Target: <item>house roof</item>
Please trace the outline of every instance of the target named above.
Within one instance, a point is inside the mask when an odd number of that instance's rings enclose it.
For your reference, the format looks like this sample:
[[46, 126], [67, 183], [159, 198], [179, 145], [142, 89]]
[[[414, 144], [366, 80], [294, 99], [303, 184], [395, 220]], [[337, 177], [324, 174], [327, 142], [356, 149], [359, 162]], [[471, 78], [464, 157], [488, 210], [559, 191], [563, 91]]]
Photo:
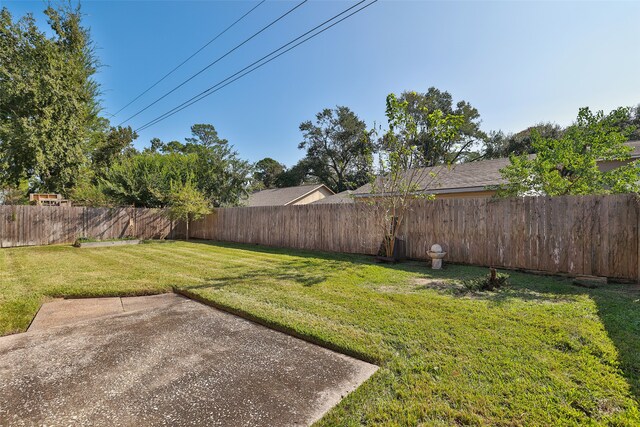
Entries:
[[[416, 176], [422, 176], [421, 191], [435, 194], [448, 193], [485, 191], [490, 186], [505, 184], [506, 180], [501, 175], [500, 170], [510, 164], [509, 158], [502, 158], [498, 159], [486, 160], [450, 165], [446, 165], [420, 169]], [[629, 154], [633, 159], [640, 158], [640, 140], [626, 142], [625, 144], [634, 150]], [[367, 184], [351, 192], [354, 196], [371, 194], [371, 185]], [[348, 197], [345, 202], [352, 201], [352, 197]], [[328, 199], [325, 203], [331, 203]], [[435, 179], [432, 174], [436, 175]]]
[[323, 184], [311, 184], [299, 186], [263, 190], [250, 194], [246, 202], [246, 206], [252, 207], [259, 206], [283, 206], [295, 203], [298, 200], [318, 190], [323, 189], [333, 194], [331, 190]]
[[628, 141], [628, 142], [624, 144], [630, 147], [634, 149], [633, 150], [630, 154], [632, 158], [640, 158], [640, 140], [636, 140], [634, 141]]
[[347, 190], [342, 192], [329, 196], [311, 203], [314, 204], [335, 204], [352, 203], [353, 199], [352, 195], [354, 191], [350, 190]]
[[[444, 165], [419, 169], [415, 176], [420, 177], [420, 182], [418, 182], [419, 191], [437, 194], [444, 193], [482, 191], [487, 187], [506, 183], [499, 171], [510, 163], [508, 158], [495, 159], [470, 162], [466, 163], [456, 164], [449, 166]], [[362, 195], [371, 193], [371, 184], [367, 184], [353, 191], [354, 196]]]

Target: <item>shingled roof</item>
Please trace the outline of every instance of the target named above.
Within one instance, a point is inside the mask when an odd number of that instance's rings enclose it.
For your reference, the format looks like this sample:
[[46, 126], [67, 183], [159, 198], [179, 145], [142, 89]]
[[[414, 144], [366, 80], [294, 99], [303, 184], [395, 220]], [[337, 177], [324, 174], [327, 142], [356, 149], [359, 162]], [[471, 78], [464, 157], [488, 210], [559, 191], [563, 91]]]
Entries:
[[[415, 175], [423, 177], [420, 191], [434, 194], [484, 191], [488, 187], [505, 184], [506, 180], [501, 175], [500, 170], [510, 164], [510, 160], [506, 158], [484, 160], [445, 166], [437, 166], [423, 169]], [[640, 141], [629, 141], [624, 144], [634, 149], [630, 154], [632, 159], [640, 158]], [[351, 192], [353, 196], [371, 194], [371, 185], [367, 184]], [[351, 200], [354, 198], [349, 196], [346, 200]], [[328, 199], [325, 203], [331, 202]], [[432, 174], [436, 175], [435, 179]]]
[[261, 206], [283, 206], [295, 203], [298, 200], [317, 190], [324, 189], [332, 193], [334, 192], [323, 184], [310, 184], [300, 186], [262, 190], [249, 195], [245, 205], [250, 207]]
[[347, 190], [342, 192], [329, 196], [311, 203], [316, 204], [333, 204], [352, 203], [353, 199], [352, 194], [355, 192], [351, 190]]
[[[483, 191], [489, 186], [494, 186], [506, 183], [499, 171], [510, 163], [508, 158], [490, 160], [478, 161], [466, 163], [456, 164], [449, 166], [445, 165], [425, 168], [420, 169], [415, 175], [422, 178], [418, 191], [436, 194], [445, 193]], [[371, 185], [367, 184], [353, 191], [353, 195], [356, 197], [371, 193]]]

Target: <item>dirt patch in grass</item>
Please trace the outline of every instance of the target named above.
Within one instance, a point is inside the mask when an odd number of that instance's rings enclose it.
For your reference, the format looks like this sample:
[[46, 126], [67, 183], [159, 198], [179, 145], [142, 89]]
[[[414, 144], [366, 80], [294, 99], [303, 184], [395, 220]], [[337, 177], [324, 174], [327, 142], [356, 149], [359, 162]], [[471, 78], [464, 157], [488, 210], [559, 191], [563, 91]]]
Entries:
[[415, 278], [412, 282], [414, 289], [418, 290], [425, 289], [432, 289], [440, 291], [449, 292], [461, 293], [466, 291], [466, 289], [462, 283], [450, 280], [445, 280], [438, 278]]

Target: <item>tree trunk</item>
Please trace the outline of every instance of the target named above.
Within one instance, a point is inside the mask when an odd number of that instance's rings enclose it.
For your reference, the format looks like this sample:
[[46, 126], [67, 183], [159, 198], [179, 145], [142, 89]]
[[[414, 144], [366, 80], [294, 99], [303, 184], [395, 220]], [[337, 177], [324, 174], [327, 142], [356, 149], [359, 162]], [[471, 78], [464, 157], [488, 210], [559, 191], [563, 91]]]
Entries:
[[188, 242], [189, 238], [189, 225], [190, 221], [188, 219], [186, 222], [186, 239]]

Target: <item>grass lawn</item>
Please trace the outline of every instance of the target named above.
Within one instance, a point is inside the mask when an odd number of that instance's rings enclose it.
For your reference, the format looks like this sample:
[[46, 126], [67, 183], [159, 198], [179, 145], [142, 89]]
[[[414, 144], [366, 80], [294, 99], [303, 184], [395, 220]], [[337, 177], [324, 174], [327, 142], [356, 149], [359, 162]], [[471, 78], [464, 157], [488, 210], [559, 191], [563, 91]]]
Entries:
[[486, 273], [486, 269], [450, 265], [442, 272], [433, 272], [417, 262], [393, 266], [373, 264], [369, 257], [282, 250], [244, 245], [176, 242], [94, 249], [76, 249], [69, 246], [0, 249], [0, 334], [24, 331], [41, 303], [49, 297], [127, 295], [164, 292], [176, 287], [208, 301], [379, 364], [383, 368], [320, 421], [318, 425], [500, 425], [504, 426], [559, 425], [640, 425], [640, 291], [627, 285], [612, 285], [595, 289], [578, 288], [561, 279], [511, 273], [512, 287], [495, 293], [461, 294], [436, 285], [431, 279], [447, 283]]

